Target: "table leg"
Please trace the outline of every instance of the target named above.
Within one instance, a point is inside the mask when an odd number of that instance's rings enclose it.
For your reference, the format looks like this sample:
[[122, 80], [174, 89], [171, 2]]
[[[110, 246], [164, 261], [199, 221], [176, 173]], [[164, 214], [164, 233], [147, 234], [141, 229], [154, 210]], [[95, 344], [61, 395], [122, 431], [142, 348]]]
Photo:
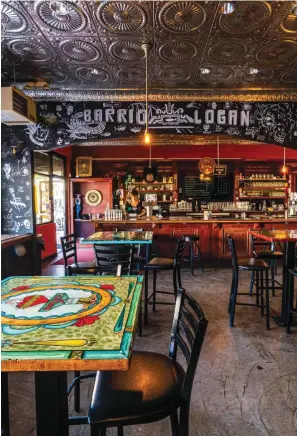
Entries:
[[43, 372], [35, 372], [35, 384], [36, 406], [36, 414], [37, 436], [68, 436], [68, 406], [67, 383], [67, 372]]
[[277, 324], [284, 326], [287, 324], [287, 310], [289, 291], [290, 291], [289, 286], [293, 286], [292, 285], [289, 279], [288, 273], [289, 269], [294, 268], [295, 260], [295, 242], [286, 242], [284, 247], [283, 272], [283, 281], [282, 298], [281, 315], [272, 317]]
[[8, 373], [6, 372], [1, 372], [1, 436], [10, 436], [9, 415], [9, 409], [8, 388]]

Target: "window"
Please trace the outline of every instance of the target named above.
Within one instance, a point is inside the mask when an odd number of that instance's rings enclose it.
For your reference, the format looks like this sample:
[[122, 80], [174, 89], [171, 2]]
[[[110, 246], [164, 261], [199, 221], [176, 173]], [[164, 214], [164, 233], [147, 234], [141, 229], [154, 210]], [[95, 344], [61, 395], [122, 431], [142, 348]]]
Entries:
[[53, 155], [53, 174], [56, 176], [64, 177], [64, 159], [55, 155]]
[[42, 152], [34, 152], [34, 172], [49, 175], [50, 173], [50, 155], [46, 153]]

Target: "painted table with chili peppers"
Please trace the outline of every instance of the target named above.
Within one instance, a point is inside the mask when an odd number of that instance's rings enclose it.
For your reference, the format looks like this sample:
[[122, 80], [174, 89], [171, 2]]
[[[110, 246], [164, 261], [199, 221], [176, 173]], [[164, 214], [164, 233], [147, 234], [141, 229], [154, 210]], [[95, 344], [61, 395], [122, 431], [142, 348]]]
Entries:
[[[2, 281], [2, 375], [15, 371], [35, 371], [35, 378], [37, 417], [37, 436], [68, 435], [67, 378], [67, 371], [128, 370], [136, 326], [138, 309], [141, 301], [142, 285], [142, 276], [93, 276], [53, 277], [11, 277]], [[51, 408], [56, 411], [54, 415], [48, 412]]]
[[266, 230], [262, 229], [264, 230], [256, 231], [250, 230], [247, 232], [255, 237], [271, 243], [278, 243], [276, 242], [284, 243], [283, 274], [283, 279], [282, 302], [281, 313], [279, 316], [275, 316], [274, 319], [277, 323], [285, 326], [287, 323], [287, 313], [288, 297], [290, 289], [291, 283], [289, 279], [289, 269], [294, 268], [295, 264], [295, 254], [297, 239], [297, 229], [295, 230], [283, 229], [285, 230]]

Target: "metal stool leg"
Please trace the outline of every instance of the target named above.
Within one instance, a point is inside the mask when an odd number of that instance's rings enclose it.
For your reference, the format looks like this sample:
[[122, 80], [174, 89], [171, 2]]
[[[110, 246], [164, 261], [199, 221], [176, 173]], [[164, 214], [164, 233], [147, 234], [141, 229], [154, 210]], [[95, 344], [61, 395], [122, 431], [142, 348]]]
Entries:
[[256, 271], [256, 304], [259, 308], [259, 271]]
[[[80, 380], [79, 380], [75, 383], [74, 388], [74, 410], [77, 412], [81, 411], [80, 410]], [[80, 376], [80, 371], [74, 371], [74, 377], [76, 378]]]
[[251, 273], [250, 288], [250, 294], [251, 296], [253, 292], [253, 288], [255, 279], [255, 271], [252, 271]]
[[276, 263], [273, 259], [270, 263], [271, 276], [272, 288], [272, 295], [275, 296], [275, 263]]
[[148, 324], [148, 270], [149, 269], [145, 268], [145, 290], [144, 307], [144, 324]]
[[265, 270], [265, 274], [266, 288], [266, 327], [268, 331], [270, 327], [270, 313], [269, 296], [269, 279], [268, 270]]
[[288, 287], [291, 291], [289, 292], [288, 301], [287, 311], [286, 318], [287, 319], [286, 332], [289, 333], [291, 332], [291, 328], [293, 315], [291, 311], [292, 307], [293, 309], [294, 299], [294, 279], [293, 275], [289, 273], [288, 282]]
[[233, 272], [234, 276], [233, 286], [232, 293], [232, 299], [231, 306], [230, 321], [229, 323], [231, 328], [234, 324], [235, 310], [236, 306], [236, 302], [238, 287], [238, 271], [235, 271]]
[[260, 271], [260, 285], [261, 301], [261, 314], [263, 317], [265, 313], [264, 308], [264, 282], [263, 271]]
[[153, 312], [155, 312], [156, 306], [156, 271], [154, 268], [153, 273]]

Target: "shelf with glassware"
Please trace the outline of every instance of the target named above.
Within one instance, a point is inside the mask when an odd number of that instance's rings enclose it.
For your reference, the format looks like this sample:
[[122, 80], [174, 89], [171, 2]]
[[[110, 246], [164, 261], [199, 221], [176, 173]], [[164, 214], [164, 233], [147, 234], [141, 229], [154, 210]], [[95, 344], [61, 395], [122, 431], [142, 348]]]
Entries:
[[260, 199], [279, 200], [287, 198], [287, 193], [289, 184], [286, 176], [280, 177], [269, 175], [265, 176], [256, 174], [255, 176], [246, 177], [240, 176], [236, 176], [235, 185], [236, 190], [238, 199]]

